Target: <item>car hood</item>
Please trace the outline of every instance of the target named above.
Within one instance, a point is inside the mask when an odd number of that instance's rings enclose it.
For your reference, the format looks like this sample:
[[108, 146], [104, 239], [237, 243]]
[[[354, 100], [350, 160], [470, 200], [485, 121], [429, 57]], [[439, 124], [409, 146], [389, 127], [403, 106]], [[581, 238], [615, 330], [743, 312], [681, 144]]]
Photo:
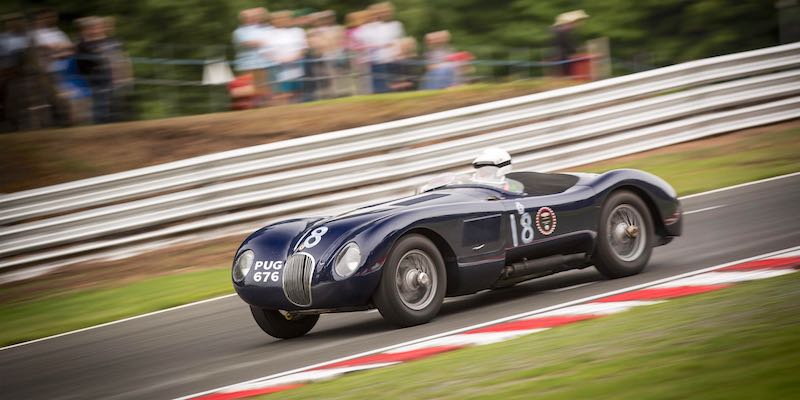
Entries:
[[454, 188], [435, 190], [383, 203], [376, 204], [359, 208], [319, 221], [317, 225], [335, 223], [360, 224], [372, 222], [397, 213], [408, 212], [440, 206], [446, 206], [457, 203], [485, 201], [488, 194], [495, 192], [490, 189], [470, 187]]
[[[243, 243], [242, 248], [253, 248], [261, 259], [285, 260], [291, 254], [300, 251], [310, 254], [319, 262], [323, 263], [332, 258], [340, 248], [357, 237], [362, 231], [386, 218], [405, 212], [418, 212], [424, 209], [451, 205], [455, 203], [483, 201], [493, 190], [482, 188], [456, 188], [431, 191], [400, 199], [359, 208], [335, 216], [290, 220], [269, 225], [255, 232]], [[307, 239], [315, 235], [318, 239]]]

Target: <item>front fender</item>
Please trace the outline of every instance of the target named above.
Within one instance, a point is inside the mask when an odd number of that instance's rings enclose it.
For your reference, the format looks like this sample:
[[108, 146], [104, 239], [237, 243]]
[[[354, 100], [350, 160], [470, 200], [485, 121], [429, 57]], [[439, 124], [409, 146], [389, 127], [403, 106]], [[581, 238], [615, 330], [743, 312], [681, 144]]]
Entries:
[[598, 176], [591, 185], [597, 194], [598, 205], [602, 205], [609, 194], [618, 189], [625, 189], [633, 191], [641, 196], [648, 205], [649, 210], [653, 216], [656, 223], [656, 230], [658, 234], [664, 237], [680, 236], [682, 232], [682, 210], [680, 201], [674, 188], [664, 180], [657, 176], [643, 171], [631, 169], [620, 169], [610, 171]]
[[263, 257], [276, 260], [285, 259], [304, 232], [315, 223], [323, 219], [319, 217], [317, 218], [301, 218], [282, 221], [274, 224], [268, 225], [250, 234], [242, 243], [237, 251], [237, 255], [246, 249], [258, 250]]
[[[241, 298], [249, 304], [266, 309], [296, 310], [319, 309], [335, 309], [368, 306], [380, 280], [380, 272], [389, 247], [385, 247], [380, 239], [367, 232], [371, 226], [380, 226], [380, 218], [365, 216], [338, 220], [318, 218], [286, 221], [263, 228], [247, 238], [238, 251], [252, 249], [256, 255], [254, 267], [241, 283], [234, 282], [234, 287]], [[287, 299], [282, 286], [282, 271], [274, 275], [275, 279], [264, 280], [260, 274], [256, 281], [255, 272], [263, 273], [271, 262], [284, 261], [294, 252], [304, 252], [315, 259], [314, 271], [311, 280], [311, 305], [305, 307], [295, 305]], [[350, 277], [343, 278], [334, 273], [334, 264], [339, 250], [349, 242], [355, 242], [361, 248], [363, 260], [361, 267]], [[318, 230], [324, 230], [325, 234], [317, 235], [318, 239], [308, 239]], [[275, 269], [267, 269], [270, 279]], [[259, 265], [263, 267], [259, 270], [255, 267]]]
[[487, 288], [496, 280], [505, 264], [504, 239], [499, 236], [495, 242], [487, 245], [482, 253], [475, 253], [473, 249], [469, 255], [463, 252], [464, 240], [463, 221], [494, 215], [499, 215], [502, 211], [483, 204], [476, 203], [470, 204], [463, 203], [456, 207], [435, 207], [410, 213], [400, 213], [388, 216], [377, 223], [371, 225], [359, 235], [359, 242], [367, 244], [372, 250], [367, 263], [359, 274], [368, 279], [369, 290], [373, 294], [380, 282], [382, 268], [392, 249], [401, 237], [410, 233], [420, 234], [430, 239], [439, 250], [444, 260], [447, 274], [447, 296], [471, 293]]

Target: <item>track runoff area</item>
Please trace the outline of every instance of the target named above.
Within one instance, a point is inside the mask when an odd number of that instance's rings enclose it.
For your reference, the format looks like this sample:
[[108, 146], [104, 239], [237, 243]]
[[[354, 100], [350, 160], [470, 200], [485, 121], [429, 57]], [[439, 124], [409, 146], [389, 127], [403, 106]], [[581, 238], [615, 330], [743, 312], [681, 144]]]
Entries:
[[[0, 381], [5, 393], [22, 398], [54, 398], [67, 385], [90, 385], [99, 378], [105, 382], [121, 380], [98, 389], [75, 387], [77, 397], [102, 398], [116, 393], [121, 398], [137, 397], [131, 392], [138, 386], [147, 398], [168, 398], [196, 393], [182, 398], [228, 399], [277, 392], [325, 378], [334, 378], [348, 372], [395, 364], [465, 347], [497, 342], [555, 327], [693, 293], [723, 289], [737, 282], [793, 272], [798, 266], [792, 264], [800, 251], [799, 221], [795, 215], [799, 172], [683, 197], [686, 216], [694, 217], [691, 230], [698, 237], [684, 242], [682, 251], [669, 252], [672, 261], [625, 280], [599, 281], [548, 290], [544, 298], [529, 304], [525, 297], [496, 304], [509, 305], [498, 312], [492, 307], [482, 310], [491, 316], [481, 317], [469, 312], [459, 312], [430, 323], [429, 335], [403, 335], [407, 330], [392, 331], [373, 351], [361, 352], [361, 346], [350, 346], [351, 353], [319, 349], [322, 354], [305, 365], [301, 363], [275, 369], [267, 368], [260, 379], [258, 374], [242, 377], [239, 384], [230, 385], [240, 373], [269, 366], [250, 359], [250, 367], [238, 370], [233, 379], [208, 377], [195, 380], [184, 375], [210, 370], [217, 371], [224, 362], [203, 357], [203, 352], [188, 352], [198, 357], [176, 362], [149, 353], [140, 357], [163, 363], [164, 373], [155, 377], [126, 369], [135, 367], [112, 355], [79, 360], [69, 372], [57, 367], [62, 359], [106, 346], [139, 345], [130, 336], [148, 339], [147, 333], [154, 324], [172, 323], [189, 332], [200, 332], [203, 324], [221, 320], [218, 314], [209, 320], [181, 319], [187, 314], [204, 315], [203, 309], [233, 300], [231, 294], [0, 348], [0, 359], [30, 361], [8, 366], [9, 372], [45, 374], [51, 380], [29, 388], [14, 386], [15, 379]], [[176, 339], [178, 348], [189, 350], [183, 338], [165, 337], [162, 342], [148, 344], [151, 351], [162, 352]], [[197, 368], [186, 370], [174, 366], [195, 363]], [[239, 320], [232, 317], [225, 319], [228, 324]], [[251, 326], [251, 320], [242, 318], [241, 322]], [[725, 229], [726, 235], [711, 234]], [[117, 374], [126, 371], [125, 380]], [[37, 367], [44, 360], [51, 364]], [[447, 328], [438, 331], [434, 325]]]
[[[500, 342], [578, 322], [618, 313], [634, 308], [660, 303], [672, 299], [725, 289], [737, 283], [774, 277], [800, 271], [800, 246], [777, 251], [714, 266], [658, 280], [518, 314], [386, 347], [251, 380], [183, 397], [179, 399], [228, 400], [281, 392], [318, 381], [329, 380], [348, 373], [385, 367], [471, 346], [479, 346]], [[691, 198], [797, 175], [791, 174], [784, 176], [743, 184], [685, 197]], [[723, 206], [716, 206], [685, 212], [689, 214], [707, 211]]]

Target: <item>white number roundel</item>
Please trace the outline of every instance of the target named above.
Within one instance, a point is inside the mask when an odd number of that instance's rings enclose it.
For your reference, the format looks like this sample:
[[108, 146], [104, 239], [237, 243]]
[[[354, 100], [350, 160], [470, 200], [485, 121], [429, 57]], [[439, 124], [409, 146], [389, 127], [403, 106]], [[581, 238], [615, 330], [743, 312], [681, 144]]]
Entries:
[[321, 227], [314, 229], [311, 233], [306, 239], [303, 244], [303, 248], [311, 248], [317, 245], [321, 240], [323, 235], [328, 231], [328, 227]]

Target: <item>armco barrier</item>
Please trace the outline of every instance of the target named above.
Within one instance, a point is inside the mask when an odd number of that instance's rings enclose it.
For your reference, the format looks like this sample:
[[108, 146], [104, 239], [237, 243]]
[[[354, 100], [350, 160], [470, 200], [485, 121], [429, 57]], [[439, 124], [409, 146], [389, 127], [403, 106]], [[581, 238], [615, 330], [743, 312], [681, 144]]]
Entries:
[[427, 177], [466, 166], [477, 150], [490, 145], [508, 148], [518, 166], [552, 170], [742, 128], [800, 117], [800, 43], [696, 61], [598, 82], [382, 124], [322, 134], [204, 156], [131, 171], [1, 196], [0, 202], [0, 256], [0, 270], [140, 241], [282, 215], [322, 206], [387, 198], [410, 192]]

